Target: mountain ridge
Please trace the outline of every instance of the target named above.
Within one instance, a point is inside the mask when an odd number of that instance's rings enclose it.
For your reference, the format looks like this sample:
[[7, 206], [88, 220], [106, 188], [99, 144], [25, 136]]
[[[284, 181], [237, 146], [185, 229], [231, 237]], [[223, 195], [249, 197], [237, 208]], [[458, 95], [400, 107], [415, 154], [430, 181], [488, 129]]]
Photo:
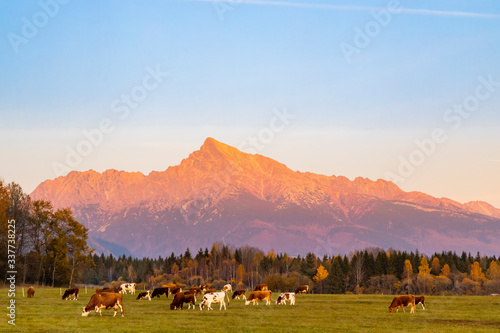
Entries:
[[[127, 250], [136, 255], [154, 255], [171, 250], [182, 251], [186, 247], [196, 248], [222, 239], [241, 245], [248, 243], [277, 250], [295, 250], [281, 238], [295, 239], [297, 252], [322, 251], [349, 251], [354, 247], [344, 244], [341, 234], [358, 240], [360, 245], [387, 247], [404, 243], [404, 229], [418, 230], [420, 234], [433, 234], [410, 224], [416, 223], [415, 216], [420, 216], [427, 221], [431, 216], [440, 223], [464, 223], [462, 232], [469, 227], [475, 226], [461, 237], [470, 238], [471, 247], [482, 243], [486, 249], [500, 251], [500, 247], [488, 243], [489, 237], [500, 232], [500, 210], [487, 203], [479, 202], [460, 203], [447, 198], [436, 198], [421, 192], [405, 192], [392, 182], [379, 179], [375, 181], [360, 177], [350, 180], [342, 176], [329, 176], [291, 170], [285, 165], [262, 155], [245, 153], [212, 138], [207, 138], [199, 150], [193, 152], [178, 165], [169, 167], [163, 171], [153, 171], [146, 175], [139, 172], [127, 172], [110, 169], [101, 173], [94, 171], [76, 172], [41, 183], [31, 194], [32, 198], [50, 200], [56, 208], [71, 207], [77, 218], [89, 228], [90, 238], [106, 240], [106, 247], [113, 243], [122, 246], [120, 238], [111, 234], [115, 230], [129, 230]], [[394, 242], [372, 225], [381, 223], [388, 230], [402, 229], [394, 233]], [[486, 224], [492, 229], [490, 234], [480, 231], [479, 224]], [[143, 247], [136, 238], [137, 234], [149, 241]], [[162, 245], [160, 240], [154, 240], [162, 234], [170, 243]], [[427, 223], [432, 231], [439, 230], [441, 226]], [[475, 235], [479, 232], [484, 239], [478, 243]], [[178, 235], [187, 232], [192, 234], [183, 238]], [[442, 231], [434, 238], [443, 239]], [[384, 239], [377, 242], [375, 235]], [[367, 227], [373, 235], [366, 234]]]

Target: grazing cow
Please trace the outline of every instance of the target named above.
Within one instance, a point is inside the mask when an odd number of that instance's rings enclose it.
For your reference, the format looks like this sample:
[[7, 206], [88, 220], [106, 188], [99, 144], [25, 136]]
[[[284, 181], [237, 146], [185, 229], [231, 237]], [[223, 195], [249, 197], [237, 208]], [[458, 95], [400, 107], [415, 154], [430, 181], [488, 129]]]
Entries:
[[96, 293], [104, 293], [102, 292], [111, 293], [119, 293], [121, 291], [121, 287], [106, 287], [104, 288], [96, 288]]
[[139, 300], [143, 300], [141, 299], [148, 298], [151, 302], [151, 295], [150, 291], [146, 291], [144, 292], [140, 292], [137, 297], [136, 299]]
[[415, 311], [415, 296], [413, 295], [402, 295], [400, 296], [396, 296], [392, 301], [391, 305], [389, 306], [389, 310], [392, 314], [395, 308], [397, 313], [398, 310], [400, 306], [403, 310], [403, 314], [405, 312], [404, 307], [410, 305], [411, 309], [410, 313], [414, 313]]
[[286, 292], [281, 294], [280, 294], [276, 302], [277, 305], [284, 304], [286, 305], [286, 303], [288, 300], [290, 305], [295, 305], [295, 293], [290, 292]]
[[300, 286], [296, 289], [295, 294], [306, 293], [310, 292], [309, 291], [309, 286], [307, 285], [302, 285]]
[[100, 293], [98, 294], [94, 294], [91, 298], [87, 306], [83, 308], [82, 316], [87, 317], [93, 309], [97, 315], [98, 311], [101, 317], [102, 315], [102, 308], [109, 309], [113, 308], [114, 312], [114, 318], [116, 315], [118, 310], [120, 308], [122, 317], [124, 317], [124, 314], [122, 298], [122, 294], [116, 293]]
[[424, 311], [425, 309], [425, 297], [423, 296], [415, 296], [415, 307], [419, 304], [421, 304]]
[[121, 287], [120, 293], [125, 294], [128, 290], [130, 293], [131, 294], [135, 294], [136, 283], [123, 283], [125, 284], [121, 284], [120, 289]]
[[267, 291], [268, 289], [268, 285], [266, 284], [259, 284], [255, 287], [254, 291]]
[[205, 292], [209, 289], [209, 285], [200, 285], [199, 288], [204, 292]]
[[32, 286], [30, 286], [27, 290], [27, 297], [29, 298], [33, 298], [35, 293], [35, 288]]
[[63, 300], [67, 300], [70, 296], [73, 296], [73, 299], [76, 300], [77, 300], [79, 292], [79, 290], [78, 288], [75, 288], [71, 289], [67, 289], [64, 293], [62, 297]]
[[220, 304], [220, 309], [221, 311], [223, 306], [226, 311], [225, 296], [225, 292], [215, 292], [211, 293], [206, 293], [203, 297], [202, 301], [200, 303], [200, 310], [203, 310], [206, 305], [208, 310], [213, 310], [212, 306], [211, 308], [211, 304], [221, 303]]
[[246, 291], [244, 290], [238, 290], [234, 291], [234, 292], [232, 296], [232, 299], [236, 299], [234, 298], [240, 299], [242, 296], [246, 301]]
[[186, 294], [182, 292], [178, 292], [174, 297], [174, 298], [170, 306], [171, 311], [172, 310], [179, 309], [183, 310], [183, 305], [184, 303], [188, 303], [188, 309], [190, 309], [192, 304], [194, 310], [195, 306], [195, 299], [196, 301], [194, 294]]
[[259, 301], [266, 301], [266, 305], [270, 305], [271, 303], [271, 291], [253, 291], [247, 299], [245, 303], [245, 305], [247, 305], [251, 302], [253, 302], [253, 305], [258, 304]]
[[167, 299], [170, 292], [168, 287], [162, 287], [160, 288], [155, 288], [151, 296], [153, 298], [155, 297], [160, 298], [161, 295], [165, 294]]

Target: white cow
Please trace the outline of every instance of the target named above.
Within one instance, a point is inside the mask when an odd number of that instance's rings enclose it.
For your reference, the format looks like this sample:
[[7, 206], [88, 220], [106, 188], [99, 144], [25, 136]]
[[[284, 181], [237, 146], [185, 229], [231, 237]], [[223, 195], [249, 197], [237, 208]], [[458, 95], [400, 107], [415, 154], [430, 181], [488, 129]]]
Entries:
[[220, 309], [221, 311], [223, 306], [226, 311], [225, 296], [225, 292], [216, 292], [212, 293], [208, 293], [204, 295], [202, 300], [199, 305], [202, 311], [206, 304], [208, 310], [213, 310], [212, 306], [211, 308], [211, 304], [221, 303], [220, 304]]
[[295, 305], [295, 293], [291, 292], [286, 292], [279, 295], [277, 300], [276, 303], [277, 305], [284, 304], [286, 305], [286, 303], [288, 300], [290, 305]]
[[121, 284], [120, 289], [121, 287], [120, 293], [125, 294], [128, 290], [130, 293], [131, 294], [135, 294], [135, 290], [136, 284], [134, 283], [123, 283], [125, 284]]

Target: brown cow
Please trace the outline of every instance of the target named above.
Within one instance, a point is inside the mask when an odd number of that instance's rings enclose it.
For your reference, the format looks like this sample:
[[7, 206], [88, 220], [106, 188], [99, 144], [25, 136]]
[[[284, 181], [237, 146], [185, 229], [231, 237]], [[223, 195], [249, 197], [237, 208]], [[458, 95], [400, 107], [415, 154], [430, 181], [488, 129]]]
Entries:
[[160, 298], [161, 295], [165, 294], [167, 299], [170, 292], [168, 287], [162, 287], [160, 288], [155, 288], [151, 296], [153, 298], [155, 297]]
[[267, 291], [268, 289], [268, 285], [266, 284], [259, 284], [255, 287], [254, 291]]
[[270, 305], [271, 303], [271, 291], [253, 291], [247, 299], [245, 303], [245, 305], [247, 305], [251, 302], [253, 302], [253, 305], [257, 304], [258, 305], [259, 300], [263, 301], [265, 300], [266, 301], [266, 305]]
[[392, 301], [391, 305], [389, 306], [389, 310], [392, 314], [395, 308], [397, 313], [400, 306], [403, 310], [403, 314], [405, 312], [404, 307], [410, 305], [411, 309], [410, 313], [414, 313], [415, 311], [415, 296], [413, 295], [403, 295], [399, 296], [396, 296]]
[[93, 295], [90, 300], [87, 306], [83, 308], [82, 316], [87, 317], [93, 309], [97, 315], [98, 311], [101, 317], [102, 315], [101, 308], [109, 309], [114, 308], [114, 315], [115, 317], [119, 307], [121, 311], [122, 317], [124, 317], [124, 314], [122, 298], [122, 294], [116, 293], [108, 293], [104, 292], [102, 293], [98, 293]]
[[205, 292], [209, 289], [209, 285], [205, 284], [206, 285], [200, 285], [199, 288], [201, 288], [202, 291]]
[[244, 290], [238, 290], [234, 291], [234, 292], [232, 296], [232, 299], [236, 299], [234, 298], [240, 299], [242, 296], [246, 301], [246, 291]]
[[74, 300], [77, 300], [79, 292], [79, 290], [78, 288], [75, 288], [71, 289], [67, 289], [64, 293], [62, 297], [63, 300], [67, 300], [72, 294]]
[[183, 305], [184, 303], [188, 303], [188, 309], [190, 309], [192, 304], [194, 310], [195, 306], [195, 299], [194, 294], [186, 294], [182, 292], [178, 292], [175, 296], [170, 306], [171, 311], [172, 310], [179, 309], [183, 310]]
[[423, 296], [415, 296], [415, 306], [418, 306], [416, 305], [421, 304], [424, 311], [425, 309], [425, 297]]
[[300, 286], [296, 289], [295, 294], [306, 293], [310, 292], [309, 291], [309, 286], [307, 285], [302, 285]]
[[30, 286], [27, 290], [27, 297], [29, 298], [33, 298], [35, 293], [35, 288], [32, 286]]

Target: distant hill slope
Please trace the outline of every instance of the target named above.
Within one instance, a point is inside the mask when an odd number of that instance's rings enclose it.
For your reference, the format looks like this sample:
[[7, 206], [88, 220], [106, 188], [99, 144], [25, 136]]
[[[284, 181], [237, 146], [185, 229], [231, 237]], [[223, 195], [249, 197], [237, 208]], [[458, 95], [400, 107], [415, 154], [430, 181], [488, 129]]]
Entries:
[[359, 177], [352, 181], [344, 177], [328, 176], [293, 171], [282, 164], [264, 156], [244, 153], [235, 148], [208, 137], [201, 147], [178, 165], [161, 172], [152, 172], [148, 175], [110, 170], [100, 173], [91, 170], [84, 172], [72, 172], [65, 176], [43, 182], [31, 194], [32, 199], [50, 200], [56, 207], [72, 207], [77, 219], [89, 228], [91, 241], [97, 249], [118, 254], [125, 253], [137, 256], [166, 256], [172, 252], [179, 253], [188, 247], [192, 250], [211, 246], [212, 242], [219, 241], [238, 246], [246, 244], [266, 250], [270, 249], [295, 255], [309, 252], [335, 254], [371, 246], [428, 252], [447, 250], [478, 252], [500, 254], [500, 210], [484, 202], [473, 202], [462, 204], [446, 198], [439, 199], [420, 192], [404, 192], [392, 182], [381, 180], [374, 181]]

